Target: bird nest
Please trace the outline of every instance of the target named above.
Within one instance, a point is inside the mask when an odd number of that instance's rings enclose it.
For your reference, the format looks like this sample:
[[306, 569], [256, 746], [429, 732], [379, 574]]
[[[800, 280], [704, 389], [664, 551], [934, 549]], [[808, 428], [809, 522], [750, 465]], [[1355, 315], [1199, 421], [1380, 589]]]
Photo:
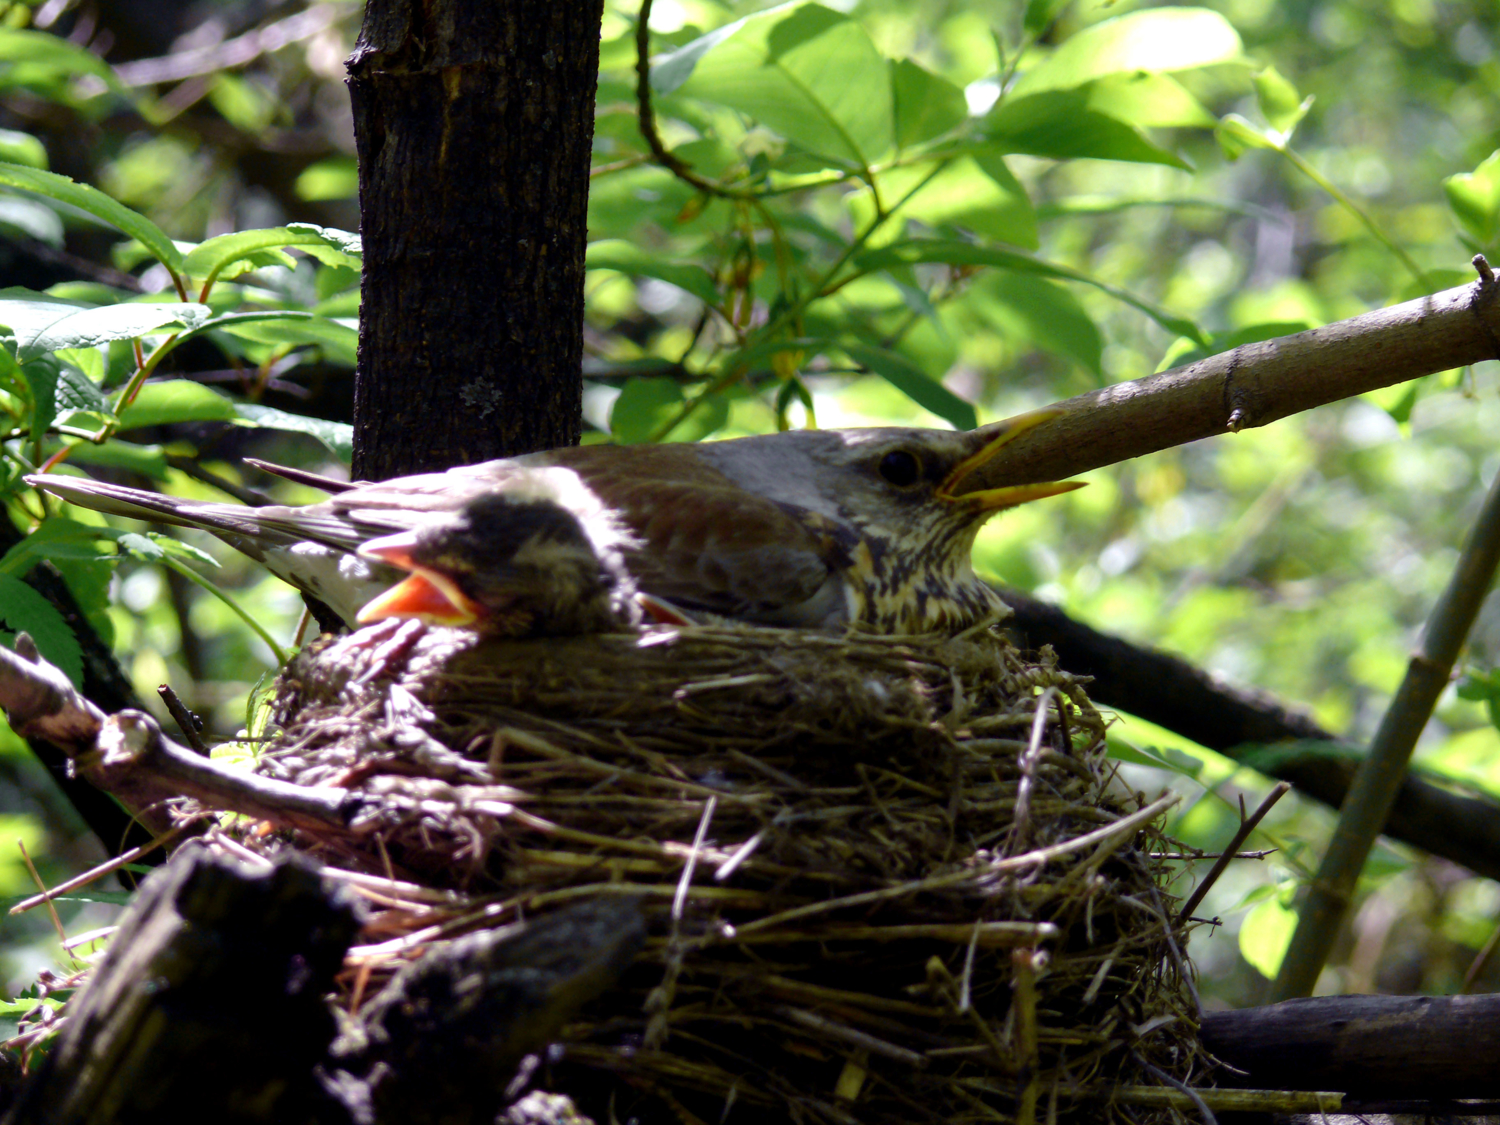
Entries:
[[[343, 980], [355, 1007], [418, 950], [470, 930], [541, 917], [588, 898], [627, 897], [638, 903], [649, 936], [630, 968], [565, 1026], [540, 1078], [599, 1120], [860, 1123], [1181, 1120], [1162, 1096], [1198, 1076], [1197, 1020], [1157, 829], [1163, 808], [1112, 786], [1101, 718], [1077, 678], [1057, 668], [1049, 652], [1030, 662], [997, 634], [904, 638], [723, 627], [528, 641], [501, 641], [410, 625], [326, 643], [294, 661], [277, 697], [279, 732], [258, 763], [261, 772], [305, 785], [340, 786], [376, 799], [347, 832], [305, 831], [294, 842], [334, 866], [389, 877]], [[291, 841], [267, 836], [253, 844], [266, 854]]]

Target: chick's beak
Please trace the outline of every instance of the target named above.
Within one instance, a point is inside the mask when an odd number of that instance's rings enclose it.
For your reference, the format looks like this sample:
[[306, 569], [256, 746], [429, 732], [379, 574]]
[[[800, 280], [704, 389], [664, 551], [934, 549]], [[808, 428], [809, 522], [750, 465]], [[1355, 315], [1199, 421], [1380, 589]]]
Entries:
[[1016, 416], [992, 427], [994, 434], [981, 448], [954, 467], [935, 492], [939, 499], [973, 508], [978, 512], [991, 513], [1048, 497], [1072, 491], [1085, 486], [1081, 481], [1033, 483], [958, 493], [957, 489], [977, 469], [992, 459], [1004, 447], [1026, 432], [1062, 415], [1062, 410], [1043, 409]]
[[441, 572], [416, 563], [410, 555], [417, 542], [414, 533], [404, 532], [367, 542], [360, 549], [359, 553], [411, 572], [409, 576], [365, 605], [356, 616], [356, 622], [364, 624], [390, 617], [416, 618], [432, 624], [459, 626], [472, 625], [482, 617], [483, 610], [463, 593], [452, 579]]

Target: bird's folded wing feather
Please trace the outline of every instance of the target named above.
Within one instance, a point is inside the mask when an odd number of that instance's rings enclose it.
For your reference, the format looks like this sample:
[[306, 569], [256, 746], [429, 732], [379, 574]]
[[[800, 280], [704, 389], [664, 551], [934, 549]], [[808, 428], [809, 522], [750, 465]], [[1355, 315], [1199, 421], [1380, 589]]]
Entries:
[[618, 510], [641, 544], [629, 557], [629, 567], [642, 589], [684, 607], [774, 624], [821, 624], [830, 613], [840, 609], [841, 587], [835, 573], [842, 560], [841, 548], [831, 530], [818, 525], [817, 519], [735, 487], [658, 480], [590, 482], [610, 506]]

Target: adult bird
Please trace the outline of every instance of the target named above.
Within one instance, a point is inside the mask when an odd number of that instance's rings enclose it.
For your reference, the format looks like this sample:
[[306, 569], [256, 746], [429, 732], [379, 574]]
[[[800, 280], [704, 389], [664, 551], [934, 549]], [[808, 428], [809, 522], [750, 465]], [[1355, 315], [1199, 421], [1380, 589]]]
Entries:
[[248, 507], [183, 500], [73, 477], [34, 475], [27, 481], [69, 501], [104, 512], [206, 529], [326, 603], [351, 623], [378, 587], [400, 575], [359, 553], [361, 544], [449, 519], [477, 497], [531, 488], [536, 473], [565, 471], [551, 501], [574, 514], [583, 529], [620, 552], [631, 580], [643, 594], [685, 611], [765, 625], [825, 629], [853, 626], [891, 635], [959, 631], [1005, 611], [997, 594], [974, 574], [969, 554], [984, 520], [1004, 509], [1081, 487], [1081, 482], [1043, 483], [965, 490], [974, 472], [1017, 436], [1058, 416], [1044, 409], [970, 431], [888, 428], [798, 431], [696, 444], [572, 447], [385, 481], [342, 483], [295, 472], [285, 474], [335, 492], [328, 500], [303, 507]]

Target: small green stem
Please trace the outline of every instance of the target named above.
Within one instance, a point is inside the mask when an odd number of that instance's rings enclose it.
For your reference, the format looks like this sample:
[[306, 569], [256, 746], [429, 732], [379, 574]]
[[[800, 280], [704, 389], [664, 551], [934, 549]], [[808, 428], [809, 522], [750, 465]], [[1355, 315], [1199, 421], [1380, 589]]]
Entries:
[[1288, 159], [1294, 166], [1358, 219], [1375, 238], [1398, 258], [1420, 284], [1425, 281], [1425, 273], [1410, 255], [1383, 232], [1370, 216], [1335, 184], [1324, 176], [1296, 151], [1284, 145], [1277, 145], [1275, 149]]
[[205, 579], [181, 561], [170, 556], [164, 556], [161, 561], [179, 574], [196, 584], [221, 601], [261, 638], [273, 652], [279, 665], [286, 665], [289, 655], [273, 638], [266, 629], [255, 620], [231, 597], [212, 583]]

